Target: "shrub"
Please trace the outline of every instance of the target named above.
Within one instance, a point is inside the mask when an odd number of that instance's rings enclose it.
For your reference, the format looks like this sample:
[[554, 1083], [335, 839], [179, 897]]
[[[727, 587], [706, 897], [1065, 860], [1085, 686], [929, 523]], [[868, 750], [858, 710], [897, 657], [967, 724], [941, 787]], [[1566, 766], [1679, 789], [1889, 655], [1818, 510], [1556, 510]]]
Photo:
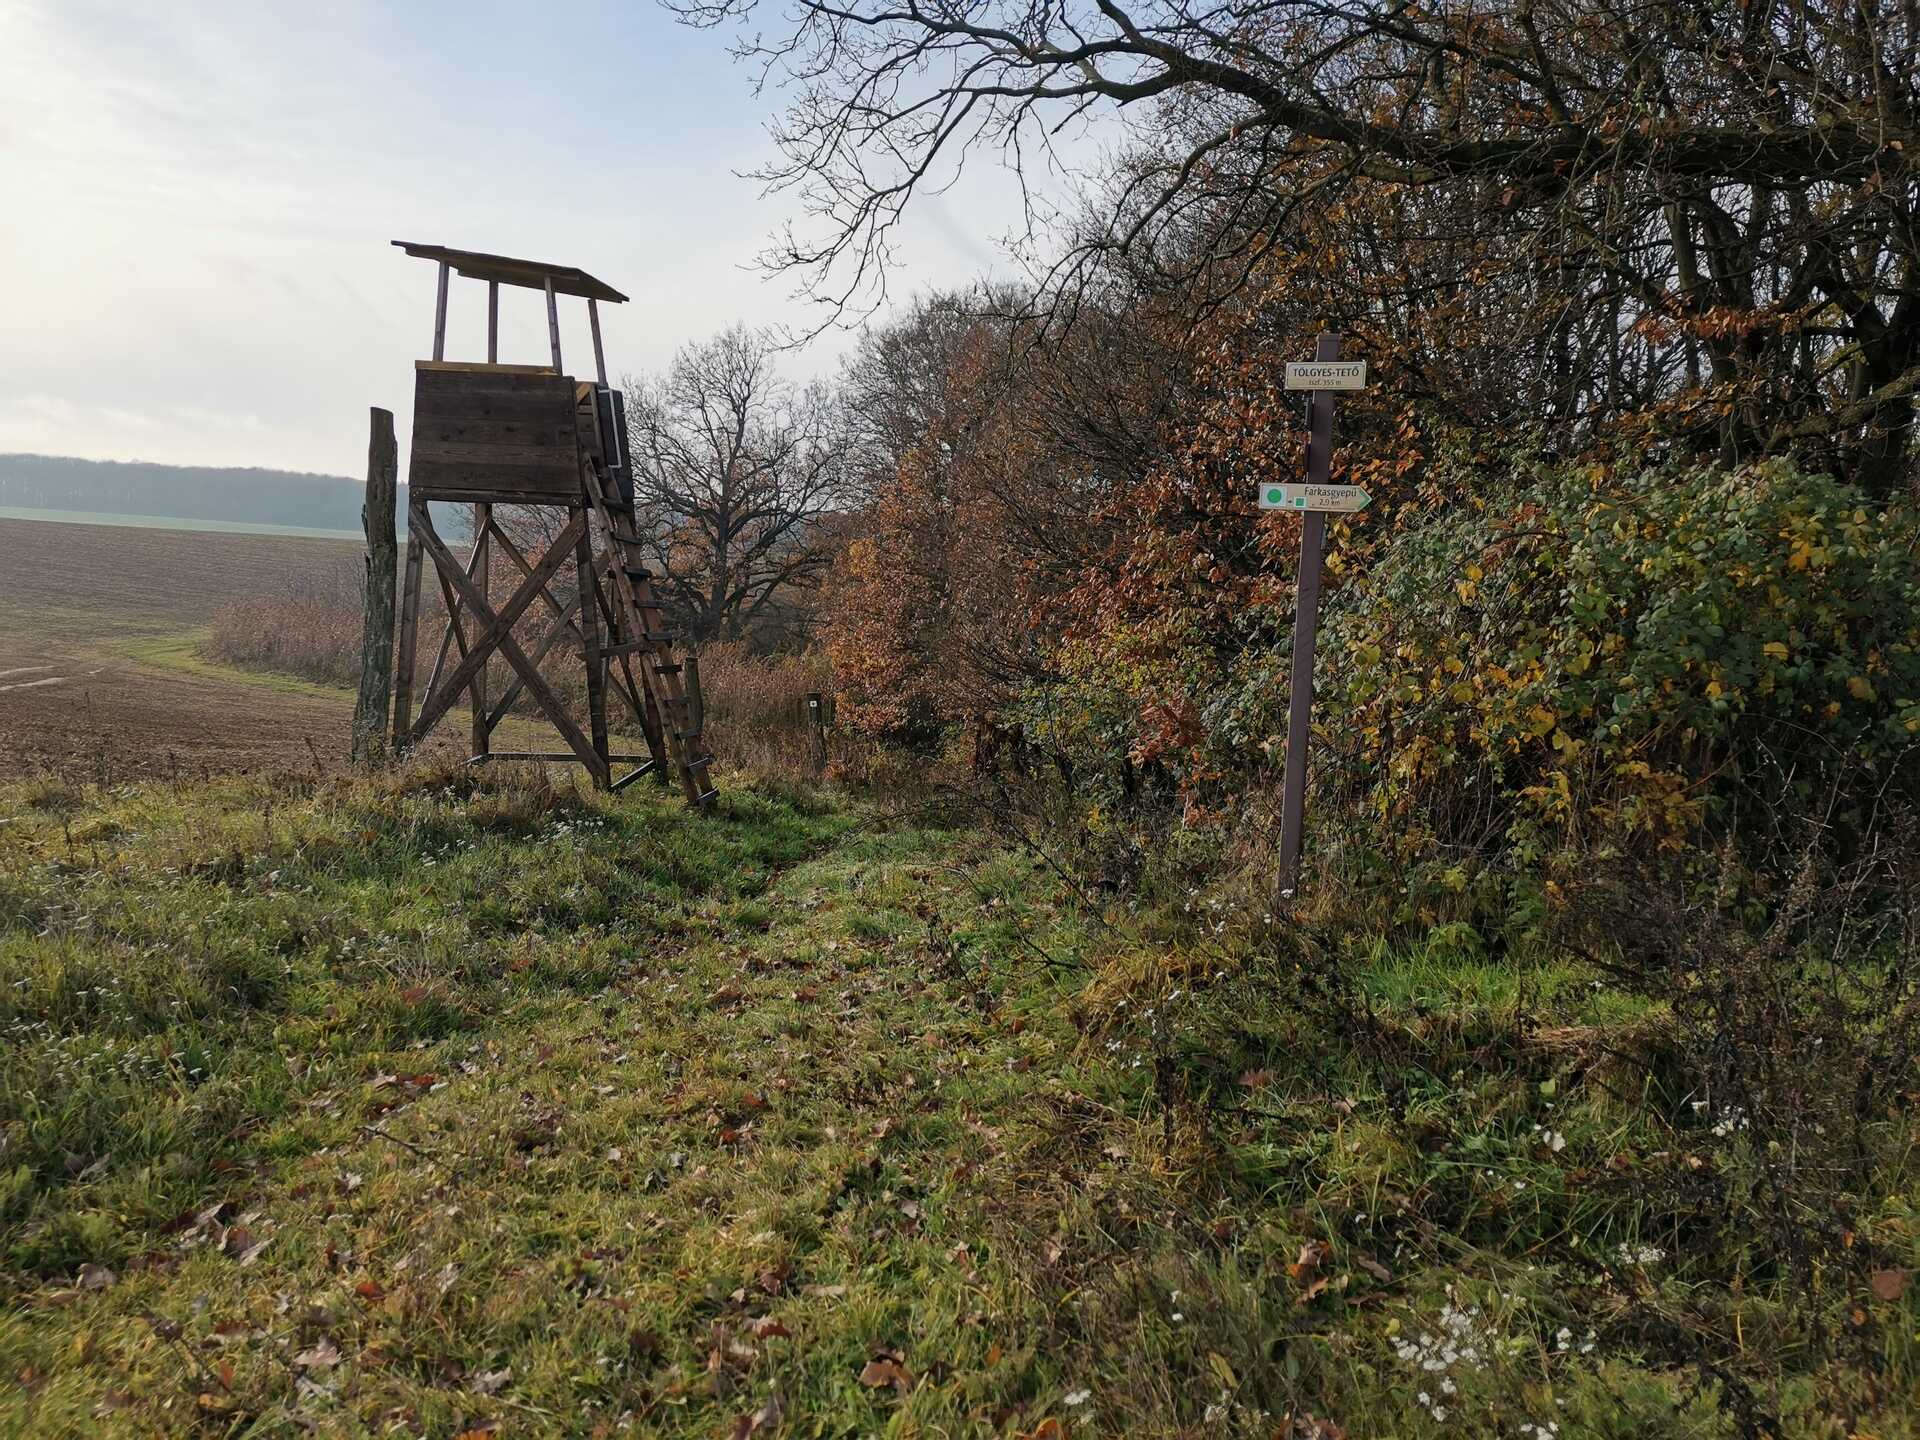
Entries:
[[[711, 643], [700, 650], [700, 669], [705, 711], [704, 729], [711, 747], [727, 764], [765, 775], [812, 774], [812, 721], [805, 705], [808, 692], [832, 693], [831, 667], [818, 654], [757, 656], [746, 643]], [[829, 734], [842, 747], [845, 740]]]
[[208, 652], [223, 663], [290, 674], [321, 683], [354, 684], [359, 677], [362, 618], [358, 608], [344, 608], [327, 601], [284, 597], [257, 596], [229, 602], [216, 611]]
[[1920, 735], [1920, 579], [1913, 560], [1920, 532], [1911, 509], [1871, 507], [1855, 487], [1773, 462], [1739, 469], [1656, 470], [1619, 476], [1585, 464], [1546, 470], [1480, 506], [1460, 508], [1388, 548], [1368, 576], [1338, 596], [1324, 641], [1336, 697], [1326, 716], [1335, 764], [1328, 780], [1365, 795], [1372, 813], [1411, 824], [1414, 841], [1477, 848], [1505, 846], [1524, 862], [1564, 845], [1616, 838], [1675, 850], [1710, 833], [1764, 834], [1769, 815], [1829, 813], [1835, 823], [1858, 825], [1860, 807], [1891, 783], [1912, 794]]

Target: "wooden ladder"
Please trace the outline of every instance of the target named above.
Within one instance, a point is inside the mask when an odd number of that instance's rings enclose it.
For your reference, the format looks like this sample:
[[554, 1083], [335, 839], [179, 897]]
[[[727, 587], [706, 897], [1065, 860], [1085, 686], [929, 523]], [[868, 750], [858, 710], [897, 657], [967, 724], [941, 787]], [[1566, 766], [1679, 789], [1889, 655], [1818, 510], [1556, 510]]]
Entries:
[[[607, 580], [614, 599], [615, 630], [599, 654], [606, 662], [632, 657], [640, 662], [647, 696], [658, 708], [666, 751], [690, 805], [709, 810], [718, 796], [708, 774], [714, 758], [704, 743], [702, 729], [695, 726], [682, 677], [683, 665], [675, 658], [671, 634], [663, 628], [664, 608], [653, 587], [653, 574], [646, 566], [634, 510], [616, 486], [601, 443], [581, 444], [583, 487], [590, 514], [597, 519], [608, 546]], [[592, 423], [585, 412], [591, 407], [598, 411], [591, 386], [581, 386], [583, 442], [591, 422], [596, 442], [601, 434], [597, 412]]]

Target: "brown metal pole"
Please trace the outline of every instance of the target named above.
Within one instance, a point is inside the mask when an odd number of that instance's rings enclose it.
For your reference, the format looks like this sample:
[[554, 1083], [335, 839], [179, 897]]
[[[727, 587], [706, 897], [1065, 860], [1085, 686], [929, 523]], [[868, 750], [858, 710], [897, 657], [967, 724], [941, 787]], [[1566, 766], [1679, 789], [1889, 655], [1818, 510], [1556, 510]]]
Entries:
[[498, 363], [498, 315], [499, 281], [488, 281], [488, 307], [487, 360], [489, 364]]
[[588, 297], [588, 312], [598, 380], [602, 386], [609, 385], [604, 357], [596, 300], [592, 297]]
[[[1296, 888], [1302, 844], [1307, 752], [1309, 741], [1315, 649], [1326, 521], [1323, 512], [1309, 511], [1303, 514], [1290, 690], [1288, 734], [1284, 762], [1282, 824], [1279, 888], [1283, 896]], [[1334, 399], [1330, 390], [1310, 391], [1307, 484], [1329, 483]], [[1315, 360], [1338, 360], [1341, 342], [1337, 333], [1322, 333], [1318, 338]]]
[[433, 347], [433, 360], [444, 361], [445, 338], [450, 270], [450, 263], [442, 261], [439, 266]]
[[555, 293], [551, 276], [546, 278], [545, 291], [549, 324], [552, 364], [556, 374], [563, 373], [562, 356]]

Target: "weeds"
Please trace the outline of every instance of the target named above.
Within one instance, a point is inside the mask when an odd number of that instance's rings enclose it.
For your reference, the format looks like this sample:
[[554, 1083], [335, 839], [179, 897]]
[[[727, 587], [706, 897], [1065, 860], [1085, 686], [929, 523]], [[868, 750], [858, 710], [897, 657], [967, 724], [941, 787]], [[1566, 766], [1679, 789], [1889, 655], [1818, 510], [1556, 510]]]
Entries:
[[[1414, 934], [1358, 922], [1337, 899], [1290, 917], [1162, 870], [1117, 894], [1068, 884], [1045, 858], [981, 832], [884, 817], [791, 781], [734, 779], [713, 818], [646, 796], [600, 797], [543, 769], [423, 762], [375, 777], [87, 789], [36, 809], [17, 788], [0, 835], [0, 1374], [0, 1431], [40, 1436], [260, 1430], [652, 1434], [901, 1432], [1278, 1436], [1601, 1435], [1912, 1434], [1914, 1229], [1907, 1089], [1885, 967], [1811, 1032], [1780, 1014], [1665, 996], [1542, 935], [1487, 944], [1463, 913]], [[1864, 1025], [1877, 1037], [1854, 1062], [1883, 1073], [1844, 1167], [1801, 1137], [1851, 1147], [1858, 1070], [1827, 1069], [1833, 1091], [1702, 1088], [1699, 1035], [1738, 1025], [1784, 1077], [1789, 1043]], [[1709, 979], [1757, 959], [1748, 940], [1641, 906], [1644, 931]], [[1793, 934], [1827, 944], [1863, 905], [1813, 891]], [[1791, 1220], [1819, 1240], [1797, 1263], [1773, 1227]], [[1903, 956], [1908, 931], [1854, 936]]]

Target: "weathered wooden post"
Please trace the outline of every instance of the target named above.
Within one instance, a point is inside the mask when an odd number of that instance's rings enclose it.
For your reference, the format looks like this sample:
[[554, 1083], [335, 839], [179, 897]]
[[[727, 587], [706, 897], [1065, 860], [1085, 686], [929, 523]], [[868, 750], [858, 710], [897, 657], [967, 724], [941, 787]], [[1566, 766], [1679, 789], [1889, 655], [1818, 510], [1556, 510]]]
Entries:
[[1350, 513], [1366, 506], [1370, 497], [1359, 487], [1329, 485], [1335, 391], [1364, 389], [1366, 362], [1340, 362], [1340, 336], [1323, 332], [1318, 338], [1315, 361], [1286, 365], [1286, 389], [1309, 391], [1307, 474], [1305, 485], [1266, 485], [1260, 490], [1259, 508], [1301, 511], [1303, 521], [1292, 654], [1288, 731], [1284, 761], [1279, 889], [1283, 897], [1297, 886], [1302, 839], [1315, 653], [1327, 512]]
[[820, 692], [807, 692], [806, 701], [810, 732], [810, 755], [813, 773], [816, 779], [824, 774], [827, 764], [828, 753], [826, 739], [828, 708], [825, 696]]
[[393, 675], [394, 616], [397, 554], [395, 522], [397, 495], [397, 450], [392, 412], [374, 406], [371, 410], [367, 481], [362, 513], [366, 548], [361, 676], [352, 732], [352, 760], [355, 765], [378, 765], [385, 757]]

